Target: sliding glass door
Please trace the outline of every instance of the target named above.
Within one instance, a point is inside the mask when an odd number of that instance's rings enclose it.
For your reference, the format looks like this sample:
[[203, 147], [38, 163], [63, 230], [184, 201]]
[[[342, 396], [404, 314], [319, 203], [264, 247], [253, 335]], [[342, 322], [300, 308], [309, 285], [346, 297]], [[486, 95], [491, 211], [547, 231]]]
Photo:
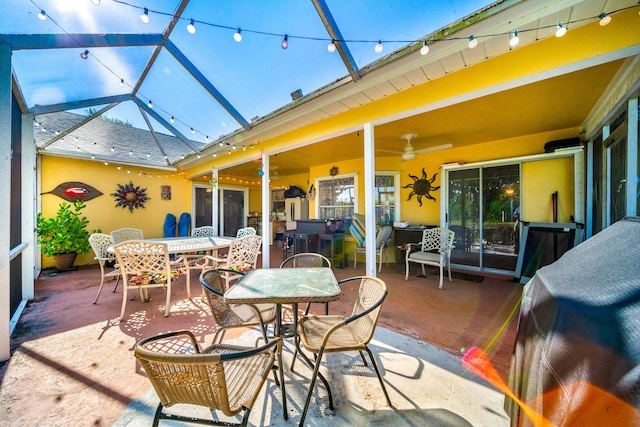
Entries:
[[520, 164], [513, 164], [448, 171], [448, 209], [447, 222], [449, 227], [456, 232], [455, 247], [452, 253], [452, 263], [481, 270], [515, 271], [519, 241], [518, 227], [520, 200]]

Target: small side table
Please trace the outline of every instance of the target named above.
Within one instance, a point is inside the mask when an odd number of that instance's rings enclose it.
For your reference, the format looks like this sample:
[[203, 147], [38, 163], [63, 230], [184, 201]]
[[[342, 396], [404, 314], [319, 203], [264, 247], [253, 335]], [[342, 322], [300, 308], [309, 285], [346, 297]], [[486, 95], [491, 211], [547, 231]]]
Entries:
[[[344, 268], [345, 263], [344, 246], [344, 233], [337, 233], [327, 234], [321, 233], [319, 236], [319, 252], [332, 261], [332, 265]], [[339, 252], [335, 252], [337, 248]]]

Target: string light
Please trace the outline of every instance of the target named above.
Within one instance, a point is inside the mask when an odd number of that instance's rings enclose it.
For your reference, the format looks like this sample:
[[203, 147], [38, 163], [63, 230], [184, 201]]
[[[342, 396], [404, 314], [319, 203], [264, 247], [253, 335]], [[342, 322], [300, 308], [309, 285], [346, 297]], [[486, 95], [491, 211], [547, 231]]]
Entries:
[[517, 46], [520, 40], [518, 36], [518, 30], [514, 30], [516, 31], [513, 31], [512, 36], [509, 42], [509, 44], [512, 48], [513, 47]]
[[125, 83], [124, 79], [120, 79], [119, 84], [120, 87], [124, 87]]
[[45, 21], [47, 18], [46, 12], [44, 10], [40, 10], [40, 11], [37, 16], [40, 20]]
[[153, 108], [153, 104], [151, 100], [149, 100], [147, 105], [148, 105], [149, 108]]
[[567, 31], [568, 30], [564, 27], [563, 26], [562, 22], [559, 22], [557, 25], [557, 29], [555, 33], [556, 38], [557, 37], [561, 37], [565, 35]]
[[475, 36], [471, 35], [469, 37], [468, 47], [471, 49], [474, 49], [478, 44], [478, 40], [473, 37]]
[[427, 55], [429, 53], [429, 49], [428, 45], [427, 40], [424, 40], [423, 45], [420, 50], [420, 54], [423, 56]]
[[242, 37], [241, 30], [239, 27], [235, 33], [234, 32], [233, 39], [238, 43], [242, 41]]
[[611, 21], [611, 16], [605, 13], [601, 13], [599, 16], [600, 19], [599, 24], [600, 26], [604, 26], [608, 25]]
[[333, 38], [327, 47], [328, 52], [332, 53], [335, 52], [336, 48], [335, 41]]
[[190, 23], [186, 26], [187, 30], [190, 34], [194, 34], [196, 33], [196, 29], [194, 21], [194, 19], [190, 19]]
[[376, 53], [381, 53], [383, 50], [383, 46], [381, 40], [378, 40], [378, 43], [376, 44], [374, 49]]
[[86, 59], [88, 58], [89, 52], [90, 51], [86, 50], [80, 54], [81, 58]]
[[140, 16], [141, 21], [146, 24], [147, 24], [151, 21], [150, 20], [148, 13], [149, 12], [147, 8], [144, 8], [144, 10], [142, 14]]
[[287, 49], [288, 47], [288, 36], [289, 35], [285, 34], [283, 39], [281, 43], [282, 50], [283, 49]]
[[175, 120], [173, 116], [171, 116], [170, 121], [170, 123], [173, 123], [171, 124], [175, 123]]

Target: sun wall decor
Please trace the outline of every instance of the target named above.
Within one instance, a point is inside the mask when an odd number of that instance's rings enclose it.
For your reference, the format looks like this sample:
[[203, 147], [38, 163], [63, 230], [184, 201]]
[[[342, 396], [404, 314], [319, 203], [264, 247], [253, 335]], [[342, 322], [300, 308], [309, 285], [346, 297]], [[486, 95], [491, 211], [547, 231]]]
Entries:
[[334, 166], [330, 168], [329, 172], [330, 176], [334, 176], [338, 174], [339, 172], [339, 171], [338, 167], [334, 165]]
[[132, 213], [134, 209], [145, 208], [144, 204], [149, 198], [146, 193], [146, 188], [142, 188], [134, 185], [130, 180], [130, 183], [123, 185], [118, 184], [118, 190], [110, 195], [115, 197], [116, 207], [119, 206], [123, 208], [128, 208]]
[[419, 205], [422, 206], [422, 198], [423, 196], [430, 200], [437, 201], [429, 192], [437, 190], [441, 187], [439, 186], [435, 187], [431, 185], [435, 180], [437, 173], [435, 173], [431, 179], [427, 179], [427, 176], [424, 168], [423, 167], [421, 178], [410, 174], [409, 175], [414, 181], [413, 183], [403, 186], [403, 188], [411, 188], [412, 190], [407, 200], [410, 200], [416, 194]]

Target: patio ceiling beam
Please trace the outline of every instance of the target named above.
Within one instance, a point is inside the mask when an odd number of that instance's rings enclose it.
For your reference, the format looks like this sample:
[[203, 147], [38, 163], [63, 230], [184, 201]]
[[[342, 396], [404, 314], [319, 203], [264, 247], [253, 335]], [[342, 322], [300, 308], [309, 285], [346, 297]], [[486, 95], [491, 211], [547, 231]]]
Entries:
[[328, 6], [324, 0], [311, 0], [328, 33], [334, 42], [335, 45], [346, 68], [354, 81], [360, 80], [360, 74], [359, 69], [349, 50], [337, 25]]
[[120, 95], [117, 95], [105, 97], [88, 99], [56, 104], [42, 105], [37, 104], [30, 108], [29, 111], [34, 114], [46, 114], [56, 112], [79, 109], [100, 105], [123, 102], [132, 100], [131, 95], [127, 94]]
[[47, 148], [50, 145], [74, 131], [95, 118], [100, 116], [120, 103], [111, 103], [93, 114], [87, 117], [78, 123], [62, 132], [39, 147], [40, 150]]
[[170, 162], [162, 144], [158, 141], [156, 134], [152, 125], [145, 111], [138, 105], [139, 110], [149, 129], [151, 135], [162, 154], [165, 161], [170, 167], [171, 163], [172, 162]]
[[156, 120], [160, 123], [167, 129], [173, 133], [174, 135], [195, 152], [199, 154], [201, 151], [192, 141], [187, 138], [179, 131], [154, 110], [148, 107], [148, 105], [137, 97], [134, 97], [133, 100], [139, 107]]
[[246, 130], [250, 130], [251, 126], [248, 122], [235, 108], [216, 88], [198, 69], [170, 40], [166, 40], [164, 46], [175, 58], [198, 82], [204, 89], [208, 91], [227, 112]]
[[0, 36], [0, 43], [4, 42], [10, 45], [12, 50], [30, 50], [53, 49], [76, 48], [116, 47], [150, 46], [161, 45], [165, 42], [161, 34], [4, 34]]

